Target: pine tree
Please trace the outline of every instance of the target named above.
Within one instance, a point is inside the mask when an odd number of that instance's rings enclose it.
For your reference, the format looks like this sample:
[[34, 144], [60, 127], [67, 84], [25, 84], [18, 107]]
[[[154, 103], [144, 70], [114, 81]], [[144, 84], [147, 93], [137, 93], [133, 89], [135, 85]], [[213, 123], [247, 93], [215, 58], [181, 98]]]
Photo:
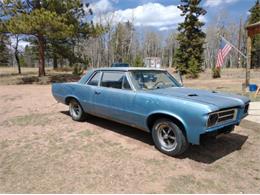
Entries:
[[63, 40], [81, 36], [88, 36], [96, 32], [93, 25], [89, 23], [86, 19], [86, 15], [85, 10], [86, 6], [83, 6], [81, 0], [25, 0], [8, 0], [2, 2], [0, 13], [2, 12], [5, 13], [3, 20], [5, 20], [5, 30], [10, 33], [15, 34], [21, 34], [30, 36], [35, 38], [38, 44], [39, 58], [39, 76], [45, 76], [45, 54], [46, 46], [49, 40]]
[[[252, 68], [259, 68], [260, 66], [260, 36], [259, 34], [255, 36], [252, 41], [252, 58], [251, 65], [252, 63]], [[252, 24], [256, 23], [260, 21], [260, 4], [259, 0], [257, 0], [256, 3], [250, 10], [251, 15], [250, 15], [248, 23], [251, 24]]]
[[179, 32], [177, 39], [179, 42], [179, 47], [176, 51], [175, 56], [175, 64], [178, 70], [183, 74], [189, 74], [192, 78], [196, 78], [198, 75], [198, 73], [202, 71], [202, 65], [204, 61], [203, 56], [203, 46], [205, 39], [205, 34], [202, 30], [204, 23], [199, 20], [199, 17], [205, 15], [206, 11], [201, 7], [199, 5], [202, 0], [181, 0], [181, 5], [177, 6], [182, 12], [181, 16], [185, 16], [184, 22], [179, 24], [178, 30]]
[[8, 66], [9, 60], [9, 50], [7, 46], [8, 38], [6, 35], [2, 34], [0, 34], [0, 66]]
[[135, 58], [133, 65], [136, 67], [143, 67], [144, 65], [143, 59], [142, 59], [141, 55], [137, 55]]

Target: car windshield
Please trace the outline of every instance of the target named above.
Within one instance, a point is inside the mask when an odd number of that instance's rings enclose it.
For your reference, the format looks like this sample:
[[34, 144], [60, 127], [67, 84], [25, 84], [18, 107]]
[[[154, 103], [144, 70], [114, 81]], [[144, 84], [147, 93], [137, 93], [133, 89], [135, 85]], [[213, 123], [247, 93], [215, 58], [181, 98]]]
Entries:
[[135, 71], [131, 71], [131, 72], [133, 83], [137, 89], [146, 90], [150, 90], [166, 88], [173, 87], [179, 87], [181, 86], [167, 71], [155, 70], [133, 70]]

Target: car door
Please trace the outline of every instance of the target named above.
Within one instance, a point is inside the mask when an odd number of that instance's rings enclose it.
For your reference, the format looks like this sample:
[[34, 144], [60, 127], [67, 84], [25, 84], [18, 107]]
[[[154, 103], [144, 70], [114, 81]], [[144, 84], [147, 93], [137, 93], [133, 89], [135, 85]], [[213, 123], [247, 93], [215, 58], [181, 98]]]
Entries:
[[101, 77], [100, 87], [96, 89], [93, 100], [95, 107], [95, 113], [103, 116], [109, 119], [116, 120], [128, 124], [134, 125], [133, 116], [133, 107], [134, 99], [136, 95], [135, 91], [133, 91], [130, 85], [127, 77], [126, 72], [120, 71], [103, 71], [102, 78]]
[[80, 92], [81, 102], [84, 109], [87, 113], [95, 114], [95, 103], [94, 101], [95, 93], [98, 89], [99, 88], [99, 84], [102, 73], [101, 71], [97, 71], [93, 73], [89, 80], [85, 83], [81, 85]]

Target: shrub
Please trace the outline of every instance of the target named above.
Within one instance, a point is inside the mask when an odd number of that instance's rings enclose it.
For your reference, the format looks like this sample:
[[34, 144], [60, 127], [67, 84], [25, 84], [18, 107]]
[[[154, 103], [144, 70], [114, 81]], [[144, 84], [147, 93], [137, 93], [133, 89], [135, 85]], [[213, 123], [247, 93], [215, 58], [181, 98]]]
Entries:
[[188, 73], [187, 76], [188, 78], [192, 78], [193, 79], [198, 78], [200, 70], [198, 69], [199, 65], [197, 64], [199, 64], [197, 60], [193, 57], [189, 60], [188, 64], [189, 66], [187, 73]]
[[80, 64], [75, 64], [73, 67], [73, 74], [76, 75], [82, 75], [84, 71], [84, 67]]
[[216, 79], [214, 78], [220, 78], [221, 76], [221, 69], [218, 67], [213, 67], [212, 70], [212, 78]]

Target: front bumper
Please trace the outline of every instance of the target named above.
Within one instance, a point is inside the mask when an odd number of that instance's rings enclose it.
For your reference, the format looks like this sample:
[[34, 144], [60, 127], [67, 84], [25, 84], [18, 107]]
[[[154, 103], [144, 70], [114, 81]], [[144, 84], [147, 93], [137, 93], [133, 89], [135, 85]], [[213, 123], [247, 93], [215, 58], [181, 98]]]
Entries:
[[226, 126], [222, 128], [212, 131], [208, 132], [205, 133], [200, 135], [200, 142], [204, 139], [210, 137], [215, 137], [222, 134], [227, 134], [233, 131], [235, 127], [235, 125], [228, 125], [230, 126]]

